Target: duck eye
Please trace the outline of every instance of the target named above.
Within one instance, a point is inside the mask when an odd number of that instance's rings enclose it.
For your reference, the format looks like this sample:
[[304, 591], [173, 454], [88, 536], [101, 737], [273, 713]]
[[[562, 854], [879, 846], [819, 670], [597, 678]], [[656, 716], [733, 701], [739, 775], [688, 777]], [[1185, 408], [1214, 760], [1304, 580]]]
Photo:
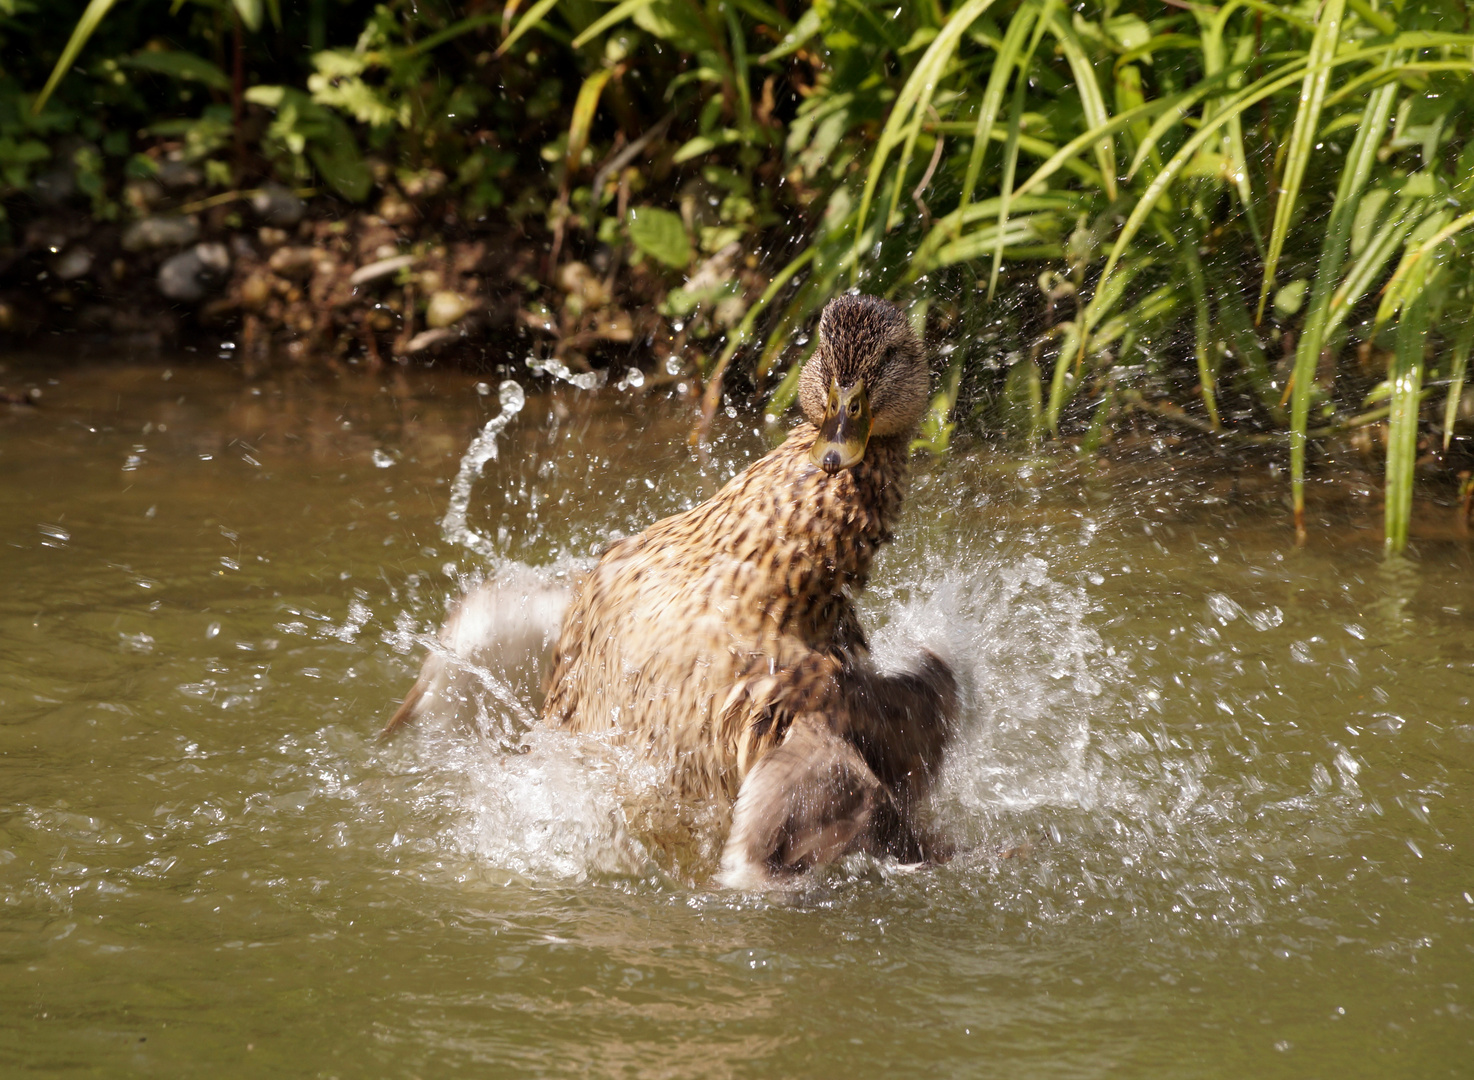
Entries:
[[851, 416], [858, 416], [860, 412], [860, 403], [858, 399], [852, 399], [849, 404], [848, 411]]

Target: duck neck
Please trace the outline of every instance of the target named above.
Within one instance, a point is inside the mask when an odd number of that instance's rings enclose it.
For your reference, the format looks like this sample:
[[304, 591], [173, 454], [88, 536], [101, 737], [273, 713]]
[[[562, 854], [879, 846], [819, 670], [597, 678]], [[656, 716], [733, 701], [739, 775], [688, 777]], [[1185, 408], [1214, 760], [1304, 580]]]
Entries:
[[[834, 587], [863, 588], [878, 547], [889, 541], [902, 509], [908, 487], [911, 433], [871, 438], [861, 461], [851, 468], [820, 480], [819, 513], [831, 544], [823, 563], [832, 568]], [[807, 435], [805, 453], [816, 435], [811, 428]]]

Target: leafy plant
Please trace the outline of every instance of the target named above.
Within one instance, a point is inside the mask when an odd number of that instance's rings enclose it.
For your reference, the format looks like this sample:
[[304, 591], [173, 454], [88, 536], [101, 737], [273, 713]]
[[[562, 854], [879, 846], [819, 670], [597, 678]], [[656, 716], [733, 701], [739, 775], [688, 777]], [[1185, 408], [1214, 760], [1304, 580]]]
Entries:
[[[1093, 443], [1110, 417], [1193, 382], [1189, 407], [1169, 414], [1227, 439], [1281, 426], [1290, 452], [1296, 526], [1303, 536], [1306, 450], [1315, 439], [1384, 419], [1386, 411], [1359, 412], [1367, 375], [1344, 361], [1355, 354], [1392, 355], [1387, 497], [1389, 548], [1405, 545], [1424, 388], [1430, 380], [1447, 380], [1446, 430], [1465, 381], [1468, 348], [1439, 329], [1471, 322], [1467, 226], [1474, 221], [1474, 43], [1461, 5], [1435, 0], [1380, 6], [1368, 0], [1292, 4], [1233, 0], [1218, 6], [1010, 0], [878, 3], [820, 0], [791, 23], [761, 5], [711, 0], [678, 17], [666, 3], [626, 0], [574, 34], [577, 47], [630, 21], [691, 56], [694, 77], [711, 82], [710, 112], [751, 99], [751, 84], [805, 60], [814, 80], [787, 127], [786, 162], [826, 209], [801, 250], [730, 338], [717, 372], [750, 337], [759, 311], [776, 304], [754, 367], [763, 377], [789, 337], [842, 284], [1015, 318], [1047, 369], [1041, 421], [1051, 435]], [[740, 106], [730, 128], [704, 120], [675, 157], [696, 158], [740, 139]], [[524, 35], [559, 12], [572, 28], [582, 5], [550, 1], [531, 7], [511, 35]], [[711, 30], [729, 28], [720, 50]]]

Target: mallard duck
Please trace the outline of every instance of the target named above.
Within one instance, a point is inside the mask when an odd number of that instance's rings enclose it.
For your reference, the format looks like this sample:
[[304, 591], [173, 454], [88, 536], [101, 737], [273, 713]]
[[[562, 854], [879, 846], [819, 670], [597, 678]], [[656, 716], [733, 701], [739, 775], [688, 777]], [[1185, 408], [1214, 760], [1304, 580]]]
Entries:
[[928, 400], [929, 376], [921, 344], [901, 311], [880, 299], [850, 294], [830, 301], [821, 317], [817, 349], [800, 374], [798, 401], [804, 418], [780, 446], [730, 481], [711, 500], [610, 545], [572, 597], [556, 646], [541, 719], [553, 728], [609, 734], [669, 774], [669, 798], [675, 803], [732, 813], [717, 880], [735, 888], [769, 888], [854, 850], [918, 861], [935, 855], [917, 820], [917, 808], [944, 755], [957, 708], [957, 685], [948, 665], [929, 651], [909, 674], [883, 674], [872, 665], [853, 597], [865, 586], [874, 557], [898, 521], [907, 486], [910, 445]]

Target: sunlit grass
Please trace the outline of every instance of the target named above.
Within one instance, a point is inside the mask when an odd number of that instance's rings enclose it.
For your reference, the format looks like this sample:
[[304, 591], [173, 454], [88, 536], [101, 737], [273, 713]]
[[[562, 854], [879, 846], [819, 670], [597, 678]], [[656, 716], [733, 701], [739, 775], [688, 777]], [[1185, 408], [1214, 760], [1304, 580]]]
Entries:
[[[769, 331], [753, 361], [765, 376], [788, 338], [838, 288], [854, 285], [919, 302], [948, 299], [976, 281], [975, 303], [1018, 307], [1017, 285], [1044, 274], [1076, 302], [1031, 330], [1044, 371], [1043, 427], [1057, 439], [1095, 438], [1113, 410], [1112, 389], [1174, 362], [1197, 375], [1191, 398], [1178, 403], [1226, 438], [1249, 428], [1283, 430], [1290, 450], [1296, 526], [1302, 531], [1307, 445], [1317, 436], [1366, 422], [1364, 371], [1346, 372], [1351, 355], [1388, 357], [1387, 543], [1395, 551], [1406, 543], [1426, 389], [1447, 382], [1438, 415], [1446, 448], [1466, 378], [1473, 285], [1465, 231], [1474, 194], [1474, 42], [1460, 4], [1334, 0], [1296, 5], [1236, 0], [1217, 6], [992, 0], [818, 3], [790, 22], [760, 3], [714, 0], [689, 5], [700, 31], [678, 27], [671, 0], [629, 0], [611, 7], [563, 1], [535, 5], [512, 32], [525, 34], [541, 19], [564, 19], [582, 44], [612, 33], [646, 35], [691, 56], [692, 76], [718, 87], [787, 71], [801, 54], [816, 76], [789, 129], [788, 159], [854, 156], [855, 165], [830, 171], [827, 209], [803, 249], [728, 339], [713, 373], [719, 376], [762, 324]], [[938, 432], [957, 394], [952, 362], [930, 427]], [[682, 153], [696, 163], [725, 145], [719, 133]], [[1252, 414], [1222, 411], [1230, 387], [1250, 396]], [[739, 107], [732, 121], [738, 135], [751, 116]]]

